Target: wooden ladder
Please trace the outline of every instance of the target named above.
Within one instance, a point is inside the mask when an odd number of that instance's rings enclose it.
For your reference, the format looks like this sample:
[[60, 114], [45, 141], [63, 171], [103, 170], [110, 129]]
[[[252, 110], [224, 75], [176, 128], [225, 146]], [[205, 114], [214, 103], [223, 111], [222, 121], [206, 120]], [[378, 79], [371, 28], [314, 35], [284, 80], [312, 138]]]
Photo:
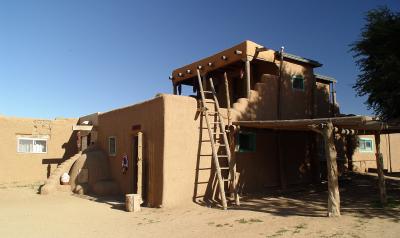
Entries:
[[[201, 106], [200, 110], [205, 119], [207, 126], [212, 152], [213, 161], [216, 171], [217, 178], [220, 192], [221, 204], [224, 210], [228, 209], [227, 208], [227, 201], [225, 193], [225, 182], [231, 185], [231, 192], [233, 192], [236, 200], [237, 196], [236, 188], [234, 190], [235, 178], [233, 169], [233, 165], [231, 162], [231, 154], [227, 137], [225, 126], [225, 124], [221, 115], [218, 101], [213, 83], [212, 78], [209, 78], [209, 80], [211, 91], [204, 91], [202, 83], [202, 79], [199, 70], [197, 70], [197, 74], [198, 80], [199, 90], [201, 97]], [[206, 103], [211, 103], [215, 105], [215, 109], [214, 113], [207, 108]], [[209, 94], [212, 95], [212, 102], [206, 102], [205, 94]], [[219, 132], [213, 131], [213, 127], [211, 127], [211, 124], [215, 125], [219, 125]], [[224, 168], [220, 164], [220, 160], [226, 161]], [[216, 121], [214, 118], [210, 123], [210, 116], [216, 117]], [[217, 150], [218, 145], [220, 149], [219, 154]], [[224, 173], [220, 172], [223, 170], [229, 173]], [[218, 139], [216, 135], [220, 135]], [[223, 173], [226, 176], [223, 178]], [[221, 135], [223, 140], [221, 142]], [[219, 139], [219, 143], [216, 141]]]

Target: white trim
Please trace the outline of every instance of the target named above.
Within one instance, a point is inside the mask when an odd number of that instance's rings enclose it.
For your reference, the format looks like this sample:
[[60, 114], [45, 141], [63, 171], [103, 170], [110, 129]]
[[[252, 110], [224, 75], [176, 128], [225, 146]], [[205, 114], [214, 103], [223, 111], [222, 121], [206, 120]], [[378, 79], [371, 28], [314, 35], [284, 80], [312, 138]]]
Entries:
[[[46, 154], [48, 151], [48, 139], [46, 138], [31, 137], [27, 137], [17, 136], [17, 153], [30, 154]], [[27, 151], [21, 151], [20, 146], [20, 140], [31, 140], [33, 145], [34, 145], [36, 141], [45, 141], [45, 152], [42, 152], [36, 151], [32, 148], [34, 150], [30, 151], [26, 152]]]
[[[115, 156], [117, 152], [117, 141], [115, 136], [109, 136], [108, 139], [108, 152], [109, 156]], [[110, 139], [114, 139], [114, 144], [115, 148], [114, 149], [114, 153], [110, 153], [111, 143], [110, 144]]]

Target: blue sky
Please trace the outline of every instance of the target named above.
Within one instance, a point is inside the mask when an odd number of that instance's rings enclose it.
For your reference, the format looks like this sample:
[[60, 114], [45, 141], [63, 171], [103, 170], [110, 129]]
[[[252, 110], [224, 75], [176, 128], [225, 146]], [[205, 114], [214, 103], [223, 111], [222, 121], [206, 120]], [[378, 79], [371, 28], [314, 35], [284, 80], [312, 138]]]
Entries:
[[364, 22], [364, 13], [370, 9], [386, 4], [393, 10], [400, 11], [399, 1], [262, 1], [141, 1], [88, 1], [55, 1], [51, 0], [25, 1], [0, 1], [0, 114], [13, 116], [46, 118], [65, 117], [77, 117], [99, 111], [105, 111], [139, 102], [153, 97], [160, 92], [171, 92], [171, 82], [167, 79], [173, 69], [207, 56], [248, 39], [277, 50], [283, 45], [287, 52], [318, 60], [325, 65], [315, 72], [335, 77], [339, 82], [337, 87], [338, 99], [343, 113], [371, 114], [363, 103], [365, 99], [356, 97], [352, 87], [358, 72], [348, 46], [357, 39]]

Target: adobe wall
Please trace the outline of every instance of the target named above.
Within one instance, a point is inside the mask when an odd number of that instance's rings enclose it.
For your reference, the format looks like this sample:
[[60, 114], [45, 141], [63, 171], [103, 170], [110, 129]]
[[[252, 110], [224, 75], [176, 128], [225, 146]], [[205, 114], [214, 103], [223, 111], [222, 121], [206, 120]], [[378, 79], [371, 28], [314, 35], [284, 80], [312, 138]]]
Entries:
[[[132, 160], [133, 156], [133, 138], [139, 130], [143, 132], [143, 159], [144, 165], [143, 170], [146, 171], [143, 178], [146, 183], [143, 192], [149, 206], [158, 206], [162, 204], [163, 174], [164, 144], [164, 120], [165, 115], [164, 110], [164, 97], [157, 97], [148, 101], [127, 107], [100, 114], [98, 118], [98, 144], [104, 152], [108, 155], [108, 159], [112, 178], [118, 183], [122, 194], [132, 193], [134, 188], [134, 183], [133, 164]], [[110, 156], [108, 152], [108, 137], [116, 136], [116, 156]], [[128, 155], [129, 163], [129, 168], [127, 173], [123, 174], [121, 168], [122, 158], [125, 153]]]
[[[400, 172], [400, 134], [391, 134], [389, 135], [381, 135], [381, 151], [383, 155], [383, 159], [384, 169], [389, 171], [391, 166], [392, 172]], [[375, 139], [373, 135], [360, 135], [359, 138], [369, 138], [373, 140], [373, 151], [369, 152], [362, 152], [357, 148], [353, 156], [353, 162], [354, 170], [362, 172], [366, 172], [369, 168], [376, 169], [375, 153], [376, 153], [375, 143]], [[389, 149], [389, 137], [390, 139], [390, 152]], [[388, 155], [391, 154], [391, 156]]]
[[[6, 117], [0, 116], [0, 168], [0, 183], [33, 183], [45, 181], [48, 175], [57, 167], [57, 163], [60, 163], [77, 152], [76, 145], [76, 139], [72, 130], [72, 126], [76, 124], [77, 119], [63, 119], [49, 120], [24, 118]], [[48, 136], [47, 145], [47, 153], [21, 153], [17, 152], [17, 136]]]

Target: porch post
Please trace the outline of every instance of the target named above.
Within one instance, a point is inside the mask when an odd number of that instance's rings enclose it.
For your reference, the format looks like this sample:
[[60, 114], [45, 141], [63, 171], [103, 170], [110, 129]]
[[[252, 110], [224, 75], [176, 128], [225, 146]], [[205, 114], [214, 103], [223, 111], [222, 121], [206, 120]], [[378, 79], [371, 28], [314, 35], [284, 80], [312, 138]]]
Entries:
[[325, 153], [327, 164], [328, 189], [328, 217], [335, 217], [340, 216], [340, 197], [338, 183], [338, 172], [337, 167], [336, 154], [334, 142], [334, 129], [333, 125], [330, 120], [326, 125], [323, 126], [322, 130], [322, 134], [324, 139], [325, 145]]
[[380, 197], [380, 201], [382, 205], [385, 205], [387, 202], [386, 190], [384, 174], [383, 169], [383, 157], [380, 151], [380, 133], [376, 132], [375, 135], [376, 154], [377, 171], [378, 175], [378, 179], [379, 183], [378, 184]]

